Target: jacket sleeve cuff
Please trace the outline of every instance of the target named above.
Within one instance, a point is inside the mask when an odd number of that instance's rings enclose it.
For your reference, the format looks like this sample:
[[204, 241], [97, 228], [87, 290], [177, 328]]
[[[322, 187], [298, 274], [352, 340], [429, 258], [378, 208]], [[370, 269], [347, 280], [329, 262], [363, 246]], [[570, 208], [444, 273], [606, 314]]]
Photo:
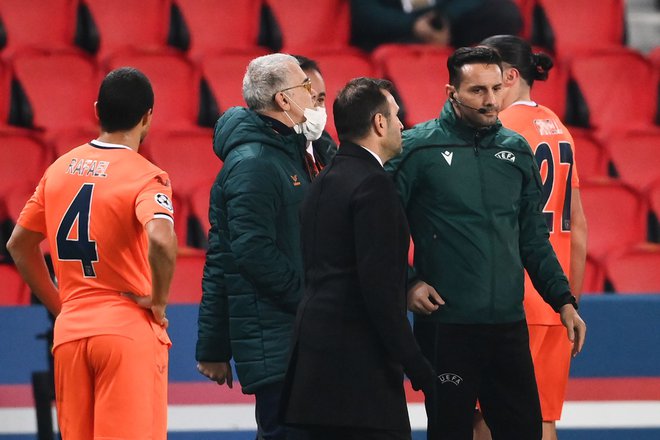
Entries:
[[421, 390], [426, 392], [433, 387], [436, 379], [436, 374], [429, 362], [420, 352], [418, 355], [413, 357], [406, 362], [405, 361], [404, 370], [411, 383], [414, 390]]
[[229, 339], [219, 338], [199, 338], [196, 345], [196, 350], [195, 359], [199, 362], [228, 362], [232, 356]]
[[576, 299], [570, 292], [565, 292], [557, 298], [555, 298], [549, 303], [555, 312], [559, 313], [562, 307], [567, 304], [571, 304], [577, 311], [578, 305]]

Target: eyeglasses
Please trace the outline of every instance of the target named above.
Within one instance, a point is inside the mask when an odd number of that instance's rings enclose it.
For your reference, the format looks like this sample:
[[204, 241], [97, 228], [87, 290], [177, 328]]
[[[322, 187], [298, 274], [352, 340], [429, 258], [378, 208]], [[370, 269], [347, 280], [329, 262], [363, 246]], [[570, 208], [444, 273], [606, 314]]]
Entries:
[[296, 88], [300, 87], [304, 87], [307, 91], [307, 92], [311, 94], [312, 92], [312, 83], [310, 78], [305, 78], [305, 79], [301, 84], [290, 87], [280, 90], [280, 92], [282, 92]]

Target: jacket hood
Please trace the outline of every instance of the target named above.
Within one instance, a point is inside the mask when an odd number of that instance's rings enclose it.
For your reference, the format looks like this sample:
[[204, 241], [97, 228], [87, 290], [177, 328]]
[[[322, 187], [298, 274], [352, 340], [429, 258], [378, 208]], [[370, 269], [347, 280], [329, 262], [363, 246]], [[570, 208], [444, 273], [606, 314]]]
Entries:
[[292, 145], [304, 145], [304, 135], [294, 134], [284, 136], [278, 133], [254, 111], [243, 107], [231, 107], [218, 120], [215, 125], [213, 147], [215, 153], [223, 162], [234, 148], [247, 143], [258, 143], [282, 150], [287, 154], [293, 157], [297, 157], [296, 152], [292, 149]]

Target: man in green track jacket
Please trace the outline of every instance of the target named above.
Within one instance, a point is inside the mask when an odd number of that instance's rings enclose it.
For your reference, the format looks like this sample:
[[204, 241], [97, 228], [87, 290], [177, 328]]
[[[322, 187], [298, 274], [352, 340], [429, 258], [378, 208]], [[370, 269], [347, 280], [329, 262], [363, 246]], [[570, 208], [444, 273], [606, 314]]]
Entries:
[[293, 432], [279, 423], [277, 416], [281, 391], [286, 369], [297, 306], [302, 296], [303, 276], [298, 209], [311, 179], [304, 164], [304, 151], [306, 142], [305, 113], [313, 109], [316, 92], [294, 57], [282, 54], [271, 54], [251, 60], [243, 81], [243, 95], [249, 108], [235, 107], [227, 110], [217, 122], [214, 137], [214, 150], [224, 164], [211, 190], [209, 247], [202, 280], [203, 294], [199, 312], [196, 356], [199, 371], [211, 380], [232, 386], [232, 378], [229, 360], [233, 357], [244, 394], [255, 394], [258, 438], [277, 439], [296, 438]]
[[548, 230], [542, 213], [541, 178], [531, 150], [523, 137], [502, 127], [498, 119], [498, 95], [502, 86], [501, 60], [497, 52], [484, 47], [458, 49], [447, 61], [451, 81], [446, 87], [448, 99], [439, 118], [420, 124], [405, 132], [403, 154], [388, 163], [405, 206], [415, 247], [414, 270], [409, 280], [408, 305], [415, 314], [415, 333], [422, 349], [433, 365], [440, 378], [436, 397], [426, 401], [429, 423], [428, 436], [433, 439], [471, 439], [473, 413], [478, 400], [494, 439], [541, 440], [541, 416], [523, 309], [524, 269], [528, 271], [536, 288], [560, 316], [574, 345], [574, 355], [581, 350], [587, 328], [576, 311], [577, 305], [548, 239]]

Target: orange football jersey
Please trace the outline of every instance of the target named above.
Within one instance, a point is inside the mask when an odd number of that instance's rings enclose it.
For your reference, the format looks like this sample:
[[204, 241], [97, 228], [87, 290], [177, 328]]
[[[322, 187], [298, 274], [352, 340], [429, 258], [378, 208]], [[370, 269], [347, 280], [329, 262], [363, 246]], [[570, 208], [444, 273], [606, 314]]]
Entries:
[[121, 328], [130, 316], [143, 320], [144, 311], [120, 293], [128, 292], [141, 296], [151, 295], [151, 274], [147, 256], [147, 238], [144, 225], [152, 219], [161, 218], [173, 220], [172, 193], [168, 175], [135, 151], [125, 146], [93, 141], [74, 149], [57, 159], [48, 169], [19, 217], [18, 223], [26, 229], [43, 233], [48, 238], [62, 303], [62, 312], [56, 321], [55, 334], [55, 345], [96, 334], [123, 334]]
[[[579, 188], [579, 180], [575, 160], [573, 138], [554, 112], [547, 108], [531, 102], [517, 102], [510, 106], [499, 114], [500, 120], [504, 126], [519, 133], [526, 139], [535, 155], [542, 179], [543, 211], [550, 233], [550, 241], [565, 273], [569, 275], [570, 261], [571, 237], [570, 209], [572, 188]], [[526, 275], [524, 305], [528, 324], [561, 325], [559, 317], [535, 290], [528, 276]]]

